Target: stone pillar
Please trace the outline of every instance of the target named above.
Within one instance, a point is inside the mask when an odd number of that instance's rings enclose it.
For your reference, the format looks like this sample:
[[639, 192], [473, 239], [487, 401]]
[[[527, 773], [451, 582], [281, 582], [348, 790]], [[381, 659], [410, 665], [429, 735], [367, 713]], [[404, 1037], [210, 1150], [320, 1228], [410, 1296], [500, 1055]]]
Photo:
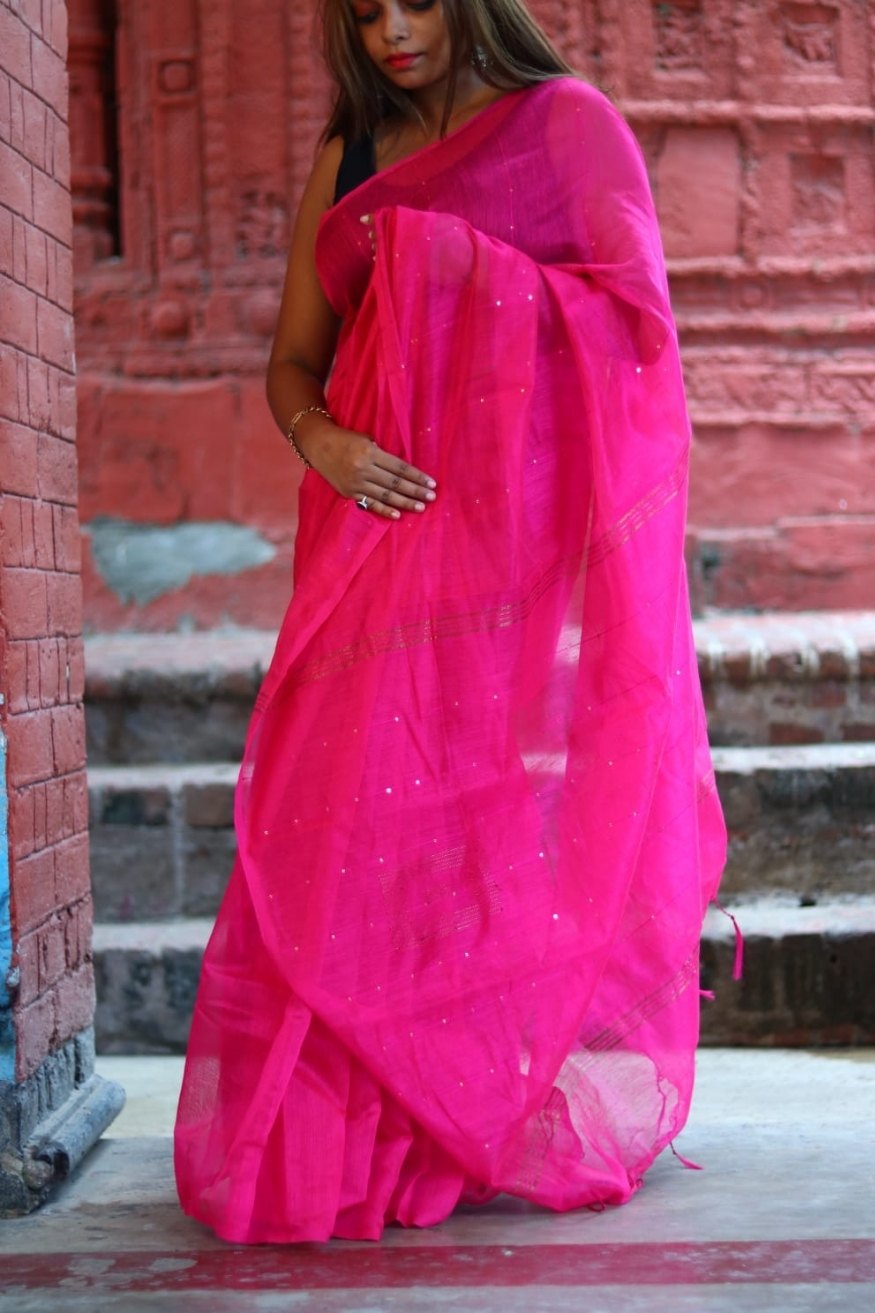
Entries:
[[123, 1091], [95, 1075], [92, 1024], [94, 1008], [84, 739], [80, 559], [78, 524], [72, 300], [72, 221], [67, 117], [66, 10], [62, 0], [34, 4], [0, 0], [0, 1216], [30, 1211], [75, 1167], [122, 1106]]

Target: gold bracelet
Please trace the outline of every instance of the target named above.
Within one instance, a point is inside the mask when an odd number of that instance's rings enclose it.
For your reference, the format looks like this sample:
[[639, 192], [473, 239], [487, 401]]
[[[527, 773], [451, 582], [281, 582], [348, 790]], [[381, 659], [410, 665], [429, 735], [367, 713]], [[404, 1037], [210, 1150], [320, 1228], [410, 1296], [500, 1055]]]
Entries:
[[289, 424], [286, 440], [308, 470], [313, 467], [297, 443], [295, 431], [298, 424], [304, 417], [318, 412], [334, 424], [334, 418], [327, 409], [318, 405], [311, 405], [300, 410], [293, 416]]

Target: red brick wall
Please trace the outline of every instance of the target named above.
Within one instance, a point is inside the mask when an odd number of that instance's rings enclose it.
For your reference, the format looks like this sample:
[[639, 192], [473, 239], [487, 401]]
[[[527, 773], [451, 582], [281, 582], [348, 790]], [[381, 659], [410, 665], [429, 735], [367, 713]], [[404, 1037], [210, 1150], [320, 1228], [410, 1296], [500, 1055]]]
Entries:
[[0, 675], [3, 727], [7, 738], [13, 938], [20, 975], [15, 1004], [18, 1077], [32, 1074], [46, 1055], [92, 1023], [93, 991], [84, 741], [80, 558], [78, 518], [72, 302], [72, 228], [65, 61], [68, 25], [63, 0], [0, 0], [0, 475]]
[[[174, 627], [185, 620], [276, 625], [287, 597], [297, 468], [275, 431], [264, 404], [262, 376], [282, 275], [290, 221], [326, 108], [307, 6], [276, 0], [214, 0], [203, 25], [196, 0], [72, 0], [72, 55], [83, 521], [86, 526], [86, 615], [93, 627]], [[875, 373], [868, 345], [875, 323], [873, 96], [875, 9], [862, 0], [531, 0], [573, 62], [614, 96], [642, 140], [660, 210], [697, 438], [691, 506], [690, 555], [696, 600], [704, 607], [866, 607], [875, 595]], [[254, 525], [277, 552], [272, 561], [244, 572], [195, 576], [183, 586], [138, 603], [123, 578], [111, 587], [95, 567], [93, 548], [104, 517], [167, 527], [193, 521]]]

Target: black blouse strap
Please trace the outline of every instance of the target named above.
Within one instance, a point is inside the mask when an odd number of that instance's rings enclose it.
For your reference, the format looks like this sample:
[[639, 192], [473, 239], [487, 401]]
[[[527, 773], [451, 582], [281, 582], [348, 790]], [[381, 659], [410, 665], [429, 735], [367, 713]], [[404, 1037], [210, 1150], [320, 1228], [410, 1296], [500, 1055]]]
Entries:
[[351, 191], [375, 174], [376, 166], [373, 135], [368, 135], [354, 142], [346, 143], [338, 170], [334, 199], [335, 204]]

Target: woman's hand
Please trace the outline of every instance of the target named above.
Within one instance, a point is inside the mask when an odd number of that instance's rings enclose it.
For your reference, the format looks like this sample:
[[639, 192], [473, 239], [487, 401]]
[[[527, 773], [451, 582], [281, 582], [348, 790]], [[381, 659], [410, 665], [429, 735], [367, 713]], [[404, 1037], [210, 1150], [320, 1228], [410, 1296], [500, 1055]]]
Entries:
[[341, 496], [361, 502], [362, 497], [367, 499], [367, 510], [393, 520], [399, 519], [402, 513], [422, 513], [436, 497], [436, 483], [431, 477], [399, 458], [383, 450], [368, 436], [314, 418], [315, 422], [299, 426], [305, 430], [297, 439], [309, 462]]

